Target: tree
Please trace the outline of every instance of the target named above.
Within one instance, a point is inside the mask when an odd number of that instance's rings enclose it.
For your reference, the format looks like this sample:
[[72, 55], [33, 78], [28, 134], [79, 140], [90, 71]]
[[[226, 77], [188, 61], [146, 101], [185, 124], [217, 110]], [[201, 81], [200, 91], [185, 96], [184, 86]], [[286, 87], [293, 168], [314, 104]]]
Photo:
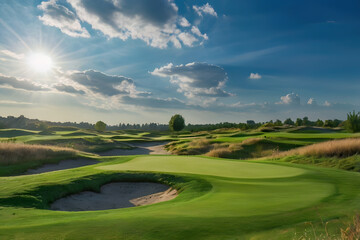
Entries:
[[324, 125], [324, 127], [330, 127], [330, 128], [334, 127], [334, 123], [333, 120], [329, 119], [330, 120], [325, 120]]
[[169, 122], [169, 127], [171, 131], [181, 131], [185, 126], [185, 121], [183, 117], [180, 114], [176, 114], [172, 116]]
[[347, 114], [346, 128], [350, 131], [353, 132], [360, 132], [360, 111], [357, 115], [354, 110], [351, 114], [351, 112]]
[[306, 126], [310, 126], [310, 122], [308, 118], [309, 117], [304, 117], [302, 121], [302, 125]]
[[281, 121], [282, 120], [277, 119], [274, 124], [276, 126], [282, 126], [283, 125]]
[[318, 119], [315, 124], [317, 127], [323, 127], [324, 126], [324, 122], [322, 120]]
[[291, 118], [287, 118], [284, 122], [284, 124], [290, 125], [294, 125], [294, 120], [293, 122]]
[[98, 121], [95, 125], [94, 128], [95, 126], [95, 130], [103, 132], [101, 131], [105, 131], [107, 125], [103, 122], [102, 121]]
[[302, 126], [303, 122], [304, 121], [300, 118], [297, 118], [296, 120], [296, 124], [295, 122], [296, 126]]

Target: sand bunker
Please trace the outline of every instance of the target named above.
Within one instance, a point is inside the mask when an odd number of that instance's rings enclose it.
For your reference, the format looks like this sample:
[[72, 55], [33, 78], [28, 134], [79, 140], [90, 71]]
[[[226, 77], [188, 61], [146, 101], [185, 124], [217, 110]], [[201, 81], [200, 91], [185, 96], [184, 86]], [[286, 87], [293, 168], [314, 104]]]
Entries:
[[137, 143], [127, 143], [127, 144], [132, 147], [136, 147], [133, 149], [116, 149], [99, 153], [97, 153], [101, 156], [111, 156], [130, 155], [149, 155], [147, 154], [154, 155], [152, 154], [164, 155], [169, 154], [164, 148], [167, 142], [139, 142]]
[[123, 208], [153, 204], [156, 203], [171, 200], [177, 196], [177, 191], [164, 184], [145, 182], [120, 182], [116, 183], [110, 183], [102, 186], [100, 193], [86, 191], [63, 198], [56, 201], [51, 205], [51, 210], [70, 211], [86, 211], [101, 210]]
[[46, 164], [38, 168], [34, 169], [30, 169], [25, 172], [25, 174], [36, 174], [54, 171], [68, 169], [80, 167], [84, 166], [91, 165], [99, 163], [98, 161], [89, 159], [71, 159], [69, 160], [63, 160], [58, 163], [54, 164]]

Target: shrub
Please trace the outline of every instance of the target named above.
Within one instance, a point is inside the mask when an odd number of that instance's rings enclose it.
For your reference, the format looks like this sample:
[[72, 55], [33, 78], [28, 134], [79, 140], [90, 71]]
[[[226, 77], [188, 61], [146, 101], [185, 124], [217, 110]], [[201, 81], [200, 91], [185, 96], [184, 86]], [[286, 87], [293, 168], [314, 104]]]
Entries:
[[180, 130], [184, 129], [185, 125], [185, 121], [183, 117], [179, 114], [174, 114], [176, 115], [172, 116], [169, 122], [169, 127], [171, 131], [182, 131]]
[[351, 114], [351, 112], [347, 114], [346, 128], [350, 131], [353, 132], [360, 132], [360, 113], [356, 114], [354, 110]]
[[105, 131], [107, 125], [103, 122], [102, 121], [98, 121], [95, 125], [94, 128], [95, 126], [95, 130], [103, 132], [104, 131]]

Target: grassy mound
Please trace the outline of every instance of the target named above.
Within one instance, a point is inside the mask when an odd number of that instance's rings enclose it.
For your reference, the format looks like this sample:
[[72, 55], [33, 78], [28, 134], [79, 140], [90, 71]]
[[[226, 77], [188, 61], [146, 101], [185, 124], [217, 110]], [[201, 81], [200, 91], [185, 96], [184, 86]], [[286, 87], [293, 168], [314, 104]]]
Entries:
[[66, 148], [38, 145], [34, 145], [14, 143], [0, 143], [0, 165], [8, 165], [28, 162], [33, 161], [47, 160], [55, 158], [64, 157], [72, 157], [76, 156], [77, 152], [72, 149]]
[[286, 153], [280, 154], [280, 156], [299, 155], [311, 156], [320, 157], [348, 157], [360, 153], [360, 138], [350, 138], [348, 139], [334, 140], [315, 144], [307, 146], [292, 150]]

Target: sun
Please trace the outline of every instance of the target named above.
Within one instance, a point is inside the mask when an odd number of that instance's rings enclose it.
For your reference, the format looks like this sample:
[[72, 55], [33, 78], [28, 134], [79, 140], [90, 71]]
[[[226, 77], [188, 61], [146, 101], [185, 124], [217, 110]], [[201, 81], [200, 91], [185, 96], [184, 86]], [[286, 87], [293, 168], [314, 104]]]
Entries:
[[50, 56], [47, 55], [43, 53], [37, 52], [39, 53], [34, 53], [30, 54], [27, 60], [28, 65], [31, 70], [38, 73], [45, 73], [50, 71], [53, 67], [53, 62]]

